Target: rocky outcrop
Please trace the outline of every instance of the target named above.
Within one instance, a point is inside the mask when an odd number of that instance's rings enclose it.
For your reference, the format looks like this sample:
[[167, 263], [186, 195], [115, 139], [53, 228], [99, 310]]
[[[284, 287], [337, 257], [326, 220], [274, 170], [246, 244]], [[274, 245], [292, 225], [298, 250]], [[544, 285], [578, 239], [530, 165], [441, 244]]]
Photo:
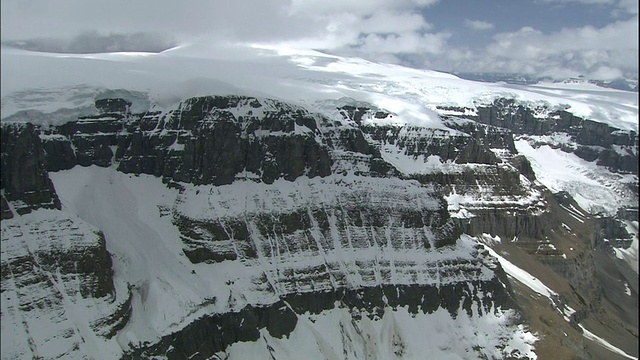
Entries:
[[[112, 338], [128, 321], [130, 316], [131, 295], [126, 292], [126, 284], [114, 284], [111, 255], [107, 251], [104, 237], [98, 231], [82, 221], [57, 210], [37, 209], [26, 214], [2, 220], [2, 258], [1, 271], [2, 302], [6, 305], [2, 312], [2, 323], [8, 327], [2, 336], [11, 336], [15, 343], [3, 350], [3, 357], [18, 358], [45, 356], [53, 358], [79, 354], [89, 357], [92, 352], [85, 349], [84, 337]], [[16, 334], [27, 334], [26, 338]]]
[[303, 314], [317, 314], [337, 308], [349, 309], [352, 324], [360, 324], [362, 316], [373, 320], [382, 318], [386, 309], [391, 312], [399, 307], [407, 307], [412, 315], [430, 314], [440, 308], [447, 309], [454, 318], [460, 309], [470, 316], [474, 315], [479, 316], [496, 311], [498, 306], [503, 310], [515, 305], [509, 292], [497, 278], [490, 282], [476, 282], [452, 284], [442, 286], [394, 285], [356, 289], [337, 289], [333, 291], [286, 295], [282, 300], [266, 307], [256, 307], [248, 306], [237, 312], [208, 316], [198, 319], [179, 332], [165, 336], [161, 341], [156, 344], [139, 348], [125, 355], [124, 359], [149, 358], [156, 356], [165, 356], [169, 359], [182, 359], [186, 358], [205, 359], [223, 351], [236, 342], [257, 341], [261, 338], [260, 330], [265, 329], [274, 338], [288, 337], [296, 328], [299, 316]]
[[445, 130], [405, 126], [401, 127], [375, 126], [363, 126], [362, 130], [373, 142], [381, 144], [390, 144], [404, 151], [405, 156], [417, 156], [422, 155], [426, 157], [433, 155], [438, 156], [443, 162], [452, 161], [459, 164], [473, 163], [486, 164], [496, 164], [498, 161], [495, 155], [486, 147], [475, 139], [464, 133], [453, 134]]
[[343, 105], [337, 108], [337, 109], [343, 117], [344, 119], [353, 120], [356, 124], [361, 125], [366, 118], [383, 119], [394, 116], [386, 111], [379, 109], [373, 109], [372, 107], [364, 106]]
[[[161, 176], [168, 180], [182, 181], [198, 184], [229, 184], [248, 173], [258, 176], [264, 183], [271, 183], [278, 178], [293, 180], [300, 176], [327, 176], [331, 171], [331, 160], [326, 145], [316, 140], [319, 133], [315, 118], [304, 110], [270, 100], [263, 104], [256, 99], [240, 97], [203, 97], [186, 100], [175, 110], [166, 113], [124, 114], [110, 112], [91, 117], [86, 117], [43, 132], [43, 137], [49, 171], [72, 168], [76, 163], [83, 166], [94, 165], [105, 167], [117, 162], [119, 170], [128, 173]], [[128, 104], [121, 99], [107, 99], [95, 106], [110, 111], [126, 111]], [[260, 112], [262, 116], [256, 117], [252, 112]]]
[[[515, 240], [530, 256], [542, 259], [584, 294], [592, 271], [580, 272], [579, 267], [593, 264], [588, 255], [565, 261], [551, 245], [566, 224], [572, 215], [558, 215], [558, 200], [534, 185], [535, 174], [528, 160], [516, 152], [513, 134], [567, 132], [580, 146], [568, 149], [623, 173], [634, 168], [620, 153], [637, 145], [637, 138], [560, 112], [549, 115], [553, 121], [541, 121], [537, 112], [504, 100], [477, 109], [476, 122], [450, 116], [443, 123], [450, 128], [434, 129], [415, 126], [376, 126], [371, 123], [394, 116], [388, 112], [365, 106], [342, 106], [337, 109], [344, 121], [328, 118], [276, 100], [236, 96], [209, 96], [186, 99], [173, 109], [132, 114], [132, 102], [119, 98], [96, 100], [97, 113], [57, 126], [3, 125], [2, 219], [15, 215], [11, 209], [28, 209], [17, 214], [61, 208], [47, 172], [82, 166], [114, 167], [101, 170], [163, 178], [173, 203], [156, 207], [174, 238], [157, 241], [174, 249], [188, 277], [204, 268], [227, 280], [220, 297], [189, 298], [189, 308], [152, 343], [131, 344], [124, 357], [209, 358], [240, 341], [257, 341], [267, 333], [278, 340], [292, 335], [302, 316], [322, 314], [339, 309], [349, 312], [348, 323], [359, 329], [362, 320], [380, 321], [385, 312], [405, 308], [412, 314], [431, 314], [444, 308], [451, 316], [488, 314], [515, 307], [506, 276], [498, 264], [464, 234], [476, 235], [489, 234]], [[102, 234], [77, 220], [48, 214], [51, 219], [33, 224], [50, 229], [37, 241], [41, 250], [17, 241], [15, 254], [3, 261], [2, 282], [26, 313], [39, 317], [38, 308], [59, 315], [70, 306], [69, 297], [92, 298], [104, 309], [90, 320], [90, 326], [99, 337], [113, 337], [144, 304], [150, 287], [158, 292], [158, 283], [114, 284], [110, 260]], [[3, 220], [3, 246], [27, 233], [36, 238], [37, 230]], [[243, 284], [235, 286], [227, 265], [242, 271]], [[402, 161], [419, 163], [415, 173], [402, 167]], [[35, 159], [24, 168], [17, 166], [20, 158]], [[59, 235], [78, 241], [63, 246]], [[41, 289], [37, 296], [27, 295], [35, 288]], [[18, 309], [10, 314], [17, 324]], [[67, 343], [78, 347], [69, 334]]]
[[124, 114], [128, 113], [130, 108], [132, 104], [131, 101], [121, 98], [107, 98], [103, 99], [96, 99], [95, 106], [98, 111], [103, 114], [110, 114], [114, 113], [119, 114]]
[[[431, 250], [453, 244], [461, 234], [449, 218], [445, 203], [434, 196], [433, 189], [420, 187], [415, 182], [384, 179], [374, 180], [363, 178], [358, 181], [331, 178], [296, 186], [292, 190], [256, 185], [247, 188], [241, 199], [235, 199], [235, 205], [228, 196], [213, 189], [209, 192], [185, 191], [180, 197], [180, 204], [188, 204], [198, 197], [207, 199], [207, 203], [220, 211], [199, 215], [198, 219], [181, 212], [181, 206], [173, 212], [174, 220], [181, 232], [183, 242], [187, 245], [184, 251], [191, 261], [213, 263], [228, 260], [254, 260], [263, 257], [297, 258], [303, 255], [311, 257], [326, 253], [355, 252], [373, 247], [399, 250], [411, 248], [417, 251]], [[296, 280], [296, 287], [309, 286], [326, 281], [307, 274], [304, 279]], [[363, 279], [373, 280], [375, 274], [363, 263], [351, 270], [358, 272]], [[333, 261], [325, 260], [330, 268], [340, 268]], [[264, 202], [283, 204], [274, 209]], [[380, 263], [388, 273], [389, 262]], [[324, 270], [320, 277], [326, 276]], [[332, 194], [319, 196], [323, 193]]]
[[[130, 311], [130, 297], [121, 289], [117, 291], [113, 279], [112, 261], [102, 233], [80, 220], [60, 211], [61, 205], [47, 169], [47, 154], [40, 137], [40, 131], [33, 124], [2, 123], [2, 183], [2, 270], [1, 274], [2, 302], [7, 305], [2, 312], [2, 323], [13, 331], [27, 333], [29, 338], [17, 336], [17, 342], [7, 351], [3, 350], [3, 357], [13, 358], [38, 357], [63, 357], [83, 347], [82, 336], [111, 337], [128, 322]], [[6, 333], [3, 328], [3, 340]]]
[[579, 147], [574, 153], [588, 161], [597, 160], [597, 164], [604, 166], [613, 171], [624, 173], [638, 173], [638, 135], [633, 131], [622, 131], [606, 124], [578, 117], [565, 110], [551, 111], [543, 108], [533, 109], [517, 103], [513, 100], [501, 98], [496, 100], [491, 106], [480, 106], [477, 110], [477, 116], [468, 116], [472, 119], [481, 123], [511, 130], [514, 134], [539, 135], [551, 135], [555, 133], [566, 133]]
[[42, 143], [34, 125], [30, 124], [3, 123], [1, 127], [1, 149], [0, 158], [2, 169], [0, 186], [2, 190], [2, 220], [15, 216], [9, 206], [9, 202], [20, 216], [39, 208], [60, 209], [60, 203], [48, 175]]

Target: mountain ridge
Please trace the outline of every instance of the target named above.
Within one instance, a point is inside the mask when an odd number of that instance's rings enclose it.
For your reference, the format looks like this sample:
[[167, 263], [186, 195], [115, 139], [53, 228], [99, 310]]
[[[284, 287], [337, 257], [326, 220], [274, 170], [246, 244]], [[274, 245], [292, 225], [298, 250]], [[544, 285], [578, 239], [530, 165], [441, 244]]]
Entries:
[[[419, 268], [436, 269], [450, 261], [452, 279], [461, 274], [461, 287], [439, 282], [438, 292], [424, 299], [440, 299], [454, 322], [459, 309], [468, 311], [486, 294], [484, 280], [493, 293], [510, 283], [502, 271], [463, 232], [476, 236], [485, 233], [519, 240], [517, 247], [545, 260], [578, 288], [568, 301], [579, 305], [580, 293], [595, 307], [601, 294], [586, 290], [593, 275], [581, 276], [574, 265], [565, 266], [562, 255], [579, 264], [593, 264], [592, 244], [612, 252], [606, 235], [588, 242], [572, 241], [582, 252], [575, 259], [563, 243], [581, 223], [599, 223], [571, 200], [559, 200], [532, 183], [536, 180], [527, 159], [517, 155], [512, 129], [484, 123], [500, 117], [513, 119], [509, 111], [522, 115], [522, 108], [497, 105], [461, 121], [467, 110], [451, 108], [445, 123], [452, 128], [437, 130], [422, 127], [374, 125], [395, 115], [374, 106], [354, 108], [336, 107], [339, 117], [327, 118], [280, 102], [247, 97], [221, 96], [187, 99], [174, 110], [132, 114], [130, 101], [122, 98], [99, 99], [94, 103], [98, 113], [56, 126], [37, 127], [2, 121], [3, 160], [17, 157], [14, 148], [5, 146], [5, 141], [15, 141], [14, 128], [27, 132], [41, 159], [33, 165], [3, 162], [3, 170], [21, 167], [41, 178], [43, 162], [51, 173], [63, 208], [112, 229], [106, 240], [129, 236], [103, 221], [113, 222], [90, 206], [91, 193], [80, 194], [74, 183], [104, 194], [91, 201], [99, 203], [113, 196], [123, 204], [114, 203], [113, 214], [127, 221], [117, 210], [147, 192], [159, 202], [147, 210], [166, 230], [171, 250], [183, 252], [180, 278], [207, 271], [205, 267], [244, 262], [259, 269], [253, 288], [270, 295], [262, 301], [278, 303], [272, 293], [285, 294], [298, 289], [314, 292], [334, 289], [317, 309], [332, 309], [332, 301], [345, 298], [335, 283], [357, 278], [356, 284], [387, 279], [392, 287], [376, 294], [375, 286], [365, 287], [361, 295], [348, 295], [346, 299], [370, 298], [373, 305], [347, 305], [381, 321], [408, 304], [410, 314], [423, 306], [415, 296], [415, 279], [405, 285], [399, 280]], [[109, 352], [132, 351], [129, 356], [195, 356], [194, 343], [184, 342], [177, 348], [180, 330], [158, 342], [157, 334], [142, 341], [140, 307], [149, 291], [162, 295], [161, 288], [147, 287], [144, 275], [135, 272], [129, 286], [121, 273], [116, 299], [129, 299], [131, 313], [116, 316], [128, 320], [118, 342], [128, 341], [130, 346]], [[275, 305], [269, 310], [249, 310], [228, 324], [250, 321], [256, 328], [208, 335], [222, 340], [207, 348], [207, 354], [241, 350], [228, 339], [256, 339], [262, 325], [274, 339], [295, 334], [270, 325], [269, 316], [294, 318], [279, 312], [282, 305]], [[11, 211], [28, 190], [11, 188], [16, 178], [3, 179], [3, 202]], [[195, 314], [224, 308], [219, 296], [194, 295], [202, 305], [188, 305]], [[308, 252], [323, 262], [313, 265], [309, 276], [286, 269], [304, 259], [295, 254]], [[450, 248], [454, 251], [432, 265], [420, 264], [428, 259], [401, 251], [422, 248], [432, 257]], [[448, 274], [439, 270], [423, 278], [425, 283], [418, 293], [433, 293], [433, 280]], [[427, 166], [423, 175], [403, 172], [402, 160]], [[503, 314], [514, 295], [497, 296], [494, 314]], [[301, 320], [311, 298], [294, 307], [292, 298], [285, 302]], [[513, 356], [531, 353], [531, 339], [517, 346]], [[463, 350], [496, 357], [496, 348], [467, 348]], [[567, 130], [574, 138], [584, 120], [570, 120]], [[588, 357], [594, 350], [573, 343], [573, 353]], [[124, 198], [114, 183], [132, 187], [136, 191]], [[3, 229], [24, 214], [12, 219], [3, 212]], [[604, 141], [603, 146], [616, 145], [617, 134]], [[116, 269], [136, 268], [118, 259]], [[406, 343], [405, 350], [395, 348], [399, 357], [415, 345]], [[189, 315], [178, 322], [185, 325], [196, 320]], [[294, 285], [277, 288], [301, 275]], [[593, 235], [589, 229], [582, 229], [580, 237]], [[524, 111], [524, 121], [538, 122]], [[604, 221], [603, 227], [613, 229], [618, 225]], [[481, 283], [472, 283], [480, 270]], [[344, 255], [357, 256], [352, 264]], [[523, 327], [516, 333], [528, 337]], [[117, 246], [130, 246], [122, 239]], [[396, 301], [388, 292], [398, 293]]]

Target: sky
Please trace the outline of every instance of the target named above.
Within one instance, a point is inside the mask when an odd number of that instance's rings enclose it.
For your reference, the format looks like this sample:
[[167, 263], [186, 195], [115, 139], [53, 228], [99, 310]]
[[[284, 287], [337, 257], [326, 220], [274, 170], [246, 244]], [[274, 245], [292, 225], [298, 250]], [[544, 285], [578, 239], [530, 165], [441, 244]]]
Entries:
[[338, 55], [354, 56], [413, 67], [452, 72], [500, 72], [547, 76], [557, 79], [580, 76], [602, 80], [624, 77], [638, 79], [638, 0], [277, 0], [194, 0], [186, 1], [122, 0], [100, 1], [78, 0], [1, 0], [1, 35], [2, 43], [34, 50], [59, 52], [160, 51], [181, 44], [215, 42], [261, 44], [310, 49]]

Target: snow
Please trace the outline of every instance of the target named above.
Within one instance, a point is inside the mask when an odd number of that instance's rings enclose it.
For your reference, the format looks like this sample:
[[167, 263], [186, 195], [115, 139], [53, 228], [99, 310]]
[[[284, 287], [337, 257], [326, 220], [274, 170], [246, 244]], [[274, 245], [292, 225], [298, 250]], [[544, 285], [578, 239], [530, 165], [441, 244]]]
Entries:
[[[380, 149], [382, 158], [386, 161], [390, 163], [399, 170], [406, 174], [420, 174], [431, 173], [441, 171], [446, 167], [439, 155], [430, 155], [426, 157], [423, 155], [412, 156], [406, 155], [406, 149], [402, 149], [395, 145], [385, 143], [382, 144]], [[452, 161], [447, 162], [451, 168]]]
[[[230, 185], [215, 186], [207, 185], [196, 186], [184, 183], [185, 190], [177, 199], [177, 210], [189, 218], [202, 220], [243, 216], [260, 212], [267, 212], [272, 214], [287, 213], [301, 208], [326, 206], [327, 207], [339, 207], [341, 202], [350, 200], [363, 199], [370, 204], [395, 210], [411, 209], [417, 206], [426, 210], [437, 210], [440, 206], [434, 195], [434, 189], [429, 186], [424, 186], [414, 180], [409, 181], [390, 178], [373, 178], [356, 175], [333, 175], [322, 178], [318, 177], [310, 178], [303, 176], [292, 182], [282, 179], [276, 179], [272, 185], [241, 179]], [[403, 200], [398, 202], [396, 196], [400, 196]]]
[[[114, 282], [133, 285], [133, 309], [131, 321], [117, 336], [121, 344], [135, 343], [157, 339], [160, 334], [170, 329], [178, 330], [186, 319], [195, 318], [198, 310], [202, 311], [205, 297], [229, 298], [229, 291], [224, 284], [225, 278], [223, 274], [243, 273], [244, 266], [231, 262], [215, 269], [191, 264], [182, 251], [179, 232], [168, 218], [162, 218], [158, 205], [171, 208], [177, 196], [177, 191], [169, 189], [157, 178], [150, 176], [136, 177], [117, 172], [112, 168], [77, 167], [72, 170], [50, 174], [62, 202], [67, 210], [78, 214], [86, 221], [100, 228], [105, 233], [108, 251], [113, 254]], [[196, 274], [191, 273], [195, 268]]]
[[543, 283], [541, 281], [524, 270], [518, 267], [500, 255], [490, 247], [484, 244], [485, 249], [493, 256], [497, 258], [505, 272], [512, 277], [535, 292], [550, 299], [550, 300], [558, 295], [555, 291], [552, 290]]
[[[127, 299], [126, 283], [116, 285], [116, 299], [109, 296], [97, 299], [85, 298], [80, 294], [81, 284], [94, 279], [86, 279], [87, 275], [62, 273], [59, 263], [50, 264], [46, 258], [51, 254], [58, 254], [83, 252], [99, 245], [99, 240], [96, 228], [72, 215], [55, 210], [39, 209], [31, 213], [2, 221], [2, 267], [11, 271], [9, 279], [3, 279], [2, 304], [2, 358], [47, 357], [82, 358], [118, 358], [122, 353], [116, 341], [103, 338], [107, 329], [95, 326], [111, 315]], [[33, 262], [31, 271], [23, 274], [20, 264], [15, 262]]]
[[[451, 193], [445, 196], [448, 205], [448, 209], [450, 216], [458, 218], [469, 218], [474, 217], [473, 211], [481, 209], [493, 209], [497, 207], [509, 207], [517, 209], [526, 209], [536, 213], [544, 211], [545, 203], [541, 192], [530, 184], [530, 183], [524, 176], [520, 176], [520, 182], [522, 195], [500, 194], [495, 194], [494, 186], [489, 184], [485, 185], [478, 184], [477, 186], [460, 186], [452, 185]], [[466, 167], [472, 167], [476, 173], [482, 173], [487, 166], [478, 164], [467, 164]]]
[[[624, 175], [610, 172], [605, 168], [580, 158], [572, 153], [566, 153], [559, 149], [555, 149], [548, 145], [534, 147], [526, 136], [515, 140], [516, 149], [529, 160], [536, 175], [537, 181], [548, 188], [553, 192], [567, 191], [582, 208], [593, 214], [600, 212], [614, 216], [620, 206], [633, 206], [637, 204], [637, 197], [626, 184], [637, 182], [637, 176], [629, 174]], [[575, 209], [565, 208], [571, 215], [579, 221], [583, 221], [584, 214]]]
[[354, 320], [348, 309], [339, 307], [313, 316], [306, 314], [299, 317], [297, 327], [288, 338], [279, 339], [270, 336], [266, 330], [261, 330], [261, 339], [255, 342], [234, 343], [223, 353], [218, 354], [222, 358], [234, 359], [265, 358], [290, 359], [355, 359], [376, 358], [391, 359], [406, 358], [410, 359], [423, 358], [427, 348], [429, 352], [429, 358], [446, 359], [492, 358], [503, 358], [509, 354], [516, 358], [537, 359], [532, 347], [537, 337], [522, 326], [512, 325], [514, 312], [501, 310], [482, 316], [469, 316], [462, 310], [455, 319], [445, 310], [441, 308], [430, 314], [411, 315], [403, 306], [394, 310], [387, 307], [382, 318], [370, 320], [364, 313], [360, 320]]
[[[288, 211], [339, 207], [350, 192], [369, 201], [368, 206], [383, 206], [393, 211], [414, 206], [431, 211], [439, 206], [430, 189], [414, 181], [361, 177], [353, 175], [311, 179], [304, 177], [293, 183], [279, 180], [268, 186], [245, 178], [228, 187], [186, 185], [183, 193], [167, 188], [160, 179], [145, 175], [135, 176], [93, 166], [50, 174], [64, 207], [64, 215], [41, 211], [13, 220], [3, 220], [2, 257], [53, 245], [42, 241], [26, 241], [14, 231], [25, 231], [23, 221], [44, 225], [65, 216], [88, 233], [98, 228], [104, 232], [109, 252], [113, 254], [114, 282], [119, 285], [118, 296], [126, 292], [122, 287], [131, 285], [133, 296], [131, 321], [109, 342], [93, 333], [87, 321], [107, 311], [70, 293], [59, 274], [45, 274], [60, 296], [65, 315], [57, 327], [49, 327], [57, 313], [25, 319], [18, 309], [20, 296], [15, 286], [2, 293], [2, 340], [14, 344], [2, 357], [39, 356], [28, 341], [35, 342], [39, 351], [61, 354], [83, 335], [80, 353], [95, 358], [117, 358], [128, 344], [156, 340], [205, 314], [235, 311], [248, 304], [270, 304], [278, 299], [278, 294], [292, 290], [280, 278], [282, 268], [298, 271], [328, 263], [339, 264], [352, 284], [376, 286], [384, 282], [434, 284], [470, 280], [466, 278], [444, 278], [440, 264], [449, 260], [475, 260], [475, 240], [463, 235], [456, 246], [431, 251], [428, 256], [413, 249], [394, 251], [387, 236], [387, 245], [359, 249], [336, 242], [336, 219], [328, 214], [331, 232], [326, 239], [316, 226], [309, 233], [320, 249], [317, 254], [289, 252], [278, 247], [278, 239], [251, 236], [258, 250], [258, 260], [192, 264], [184, 254], [180, 233], [169, 217], [175, 213], [202, 220], [239, 217], [266, 211], [276, 214]], [[327, 101], [346, 99], [371, 104], [394, 115], [385, 119], [364, 118], [365, 125], [412, 125], [434, 129], [446, 129], [438, 115], [474, 116], [478, 107], [504, 96], [539, 109], [538, 117], [558, 108], [623, 129], [638, 131], [638, 94], [580, 84], [543, 84], [532, 86], [481, 83], [459, 79], [453, 75], [275, 46], [195, 42], [157, 54], [141, 53], [95, 54], [53, 54], [1, 48], [1, 118], [52, 126], [95, 112], [94, 99], [118, 95], [132, 101], [132, 112], [171, 108], [187, 97], [203, 95], [245, 95], [286, 100], [343, 121]], [[470, 339], [480, 339], [480, 350], [486, 357], [503, 357], [495, 341], [507, 341], [506, 353], [513, 349], [531, 358], [535, 336], [520, 326], [515, 330], [507, 311], [481, 317], [459, 316], [453, 320], [443, 309], [428, 316], [413, 317], [404, 310], [387, 311], [382, 319], [352, 323], [343, 309], [336, 309], [301, 321], [289, 340], [275, 339], [263, 332], [263, 342], [234, 344], [228, 351], [232, 358], [266, 357], [273, 350], [281, 358], [301, 358], [296, 349], [319, 349], [308, 356], [337, 356], [345, 351], [342, 333], [356, 339], [366, 334], [377, 341], [354, 340], [349, 349], [356, 355], [373, 351], [390, 358], [402, 343], [408, 355], [422, 357], [425, 343], [431, 347], [435, 358], [470, 358]], [[567, 190], [588, 212], [612, 212], [635, 199], [622, 184], [637, 181], [633, 176], [616, 174], [547, 145], [533, 148], [536, 138], [518, 140], [515, 147], [530, 160], [539, 182], [554, 191]], [[467, 218], [474, 216], [471, 210], [498, 204], [533, 206], [543, 198], [534, 188], [521, 198], [493, 197], [491, 189], [479, 185], [476, 194], [453, 192], [447, 196], [448, 209], [454, 217]], [[381, 155], [406, 175], [458, 168], [436, 156], [409, 156], [396, 146], [382, 144]], [[553, 302], [558, 295], [536, 278], [486, 247], [510, 276]], [[615, 249], [617, 256], [637, 267], [637, 230], [630, 249]], [[370, 261], [375, 278], [364, 280], [354, 264]], [[583, 328], [585, 336], [618, 353], [628, 355]], [[485, 264], [475, 263], [480, 281], [495, 276]], [[76, 338], [60, 339], [55, 335], [63, 328], [76, 328]], [[581, 222], [586, 215], [571, 207], [564, 210]], [[543, 140], [558, 144], [569, 143], [567, 137], [555, 136]], [[380, 259], [388, 262], [390, 277], [381, 276]], [[264, 273], [275, 292], [265, 291], [266, 284], [256, 282]], [[412, 274], [398, 265], [406, 261], [411, 269], [423, 269]], [[463, 112], [439, 109], [442, 105], [464, 108]], [[317, 285], [335, 287], [335, 279], [329, 275], [330, 283]], [[425, 238], [433, 243], [433, 235], [425, 228]], [[573, 310], [564, 306], [559, 312], [570, 314]], [[403, 194], [402, 202], [388, 194]], [[333, 244], [331, 249], [322, 248], [323, 241]], [[180, 150], [183, 145], [175, 143], [170, 148]], [[247, 109], [231, 109], [236, 115]], [[346, 332], [334, 331], [342, 324]]]
[[[336, 208], [355, 199], [366, 199], [371, 207], [388, 207], [395, 212], [405, 208], [437, 209], [439, 205], [432, 197], [433, 190], [414, 181], [394, 179], [373, 179], [352, 175], [317, 178], [301, 178], [294, 182], [279, 180], [270, 185], [241, 179], [231, 186], [196, 186], [184, 183], [184, 192], [167, 188], [160, 179], [149, 175], [136, 176], [117, 172], [114, 168], [78, 167], [49, 174], [63, 203], [63, 211], [77, 214], [83, 220], [101, 229], [105, 235], [107, 248], [113, 256], [114, 282], [121, 284], [130, 284], [133, 295], [131, 321], [117, 334], [117, 341], [123, 349], [130, 343], [158, 341], [161, 336], [180, 329], [195, 319], [206, 314], [236, 311], [247, 305], [272, 304], [280, 295], [297, 291], [310, 291], [309, 285], [299, 286], [284, 271], [289, 269], [302, 280], [306, 268], [327, 268], [329, 279], [312, 283], [316, 290], [333, 288], [337, 286], [377, 286], [388, 283], [436, 285], [470, 280], [469, 276], [480, 281], [490, 280], [495, 276], [489, 265], [477, 259], [476, 241], [461, 236], [457, 244], [427, 251], [411, 247], [396, 250], [392, 245], [389, 231], [366, 236], [387, 236], [386, 246], [374, 241], [367, 247], [361, 249], [337, 240], [344, 235], [339, 233], [336, 215], [326, 209], [330, 232], [324, 235], [315, 222], [308, 233], [317, 243], [318, 250], [304, 249], [295, 252], [281, 247], [284, 240], [261, 234], [255, 225], [254, 214], [268, 211], [275, 215], [284, 212]], [[183, 253], [184, 244], [176, 227], [171, 221], [173, 214], [209, 221], [239, 217], [246, 219], [258, 255], [258, 259], [241, 259], [210, 264], [192, 264]], [[450, 270], [448, 262], [456, 263], [460, 260], [467, 260], [464, 271]], [[344, 283], [337, 283], [329, 268], [338, 269], [345, 274]], [[372, 276], [364, 276], [368, 273], [358, 266], [373, 266]], [[433, 241], [429, 228], [425, 228], [423, 236], [429, 241]], [[346, 235], [355, 238], [362, 235], [354, 229]], [[403, 201], [393, 200], [397, 195], [407, 197]], [[262, 276], [267, 276], [268, 287]]]
[[[555, 109], [568, 109], [576, 115], [604, 122], [625, 130], [638, 130], [638, 94], [602, 88], [571, 87], [564, 84], [550, 84], [526, 86], [473, 82], [435, 71], [412, 69], [394, 65], [373, 63], [362, 59], [339, 57], [318, 52], [264, 45], [211, 43], [204, 41], [183, 45], [158, 54], [68, 54], [64, 55], [27, 51], [3, 47], [1, 82], [3, 119], [21, 110], [34, 109], [47, 113], [59, 110], [91, 107], [91, 95], [98, 89], [125, 89], [147, 93], [152, 104], [165, 107], [191, 96], [218, 94], [236, 94], [278, 98], [322, 111], [321, 101], [345, 97], [374, 104], [395, 114], [393, 118], [379, 121], [384, 124], [391, 122], [439, 128], [444, 128], [439, 118], [439, 106], [467, 107], [470, 114], [481, 105], [490, 103], [498, 97], [514, 98], [521, 103], [540, 108]], [[68, 94], [66, 89], [79, 89], [80, 86], [91, 90], [82, 98]]]
[[589, 331], [580, 324], [579, 325], [583, 332], [583, 336], [588, 339], [594, 341], [605, 348], [611, 351], [628, 359], [633, 359], [637, 360], [638, 358], [630, 355], [618, 348], [608, 342], [600, 337]]
[[[547, 297], [550, 301], [563, 315], [565, 320], [569, 322], [571, 314], [576, 311], [567, 305], [561, 305], [555, 304], [558, 298], [558, 294], [543, 283], [538, 279], [509, 261], [483, 242], [481, 242], [489, 253], [498, 259], [501, 265], [507, 274], [540, 295]], [[594, 341], [605, 348], [613, 352], [630, 359], [638, 359], [627, 354], [622, 350], [613, 345], [589, 331], [583, 325], [578, 324], [583, 332], [583, 336], [588, 339]]]
[[619, 248], [613, 247], [614, 251], [617, 258], [622, 260], [629, 264], [632, 269], [638, 274], [638, 221], [629, 221], [624, 221], [625, 227], [628, 233], [632, 235], [633, 238], [630, 247], [626, 249]]

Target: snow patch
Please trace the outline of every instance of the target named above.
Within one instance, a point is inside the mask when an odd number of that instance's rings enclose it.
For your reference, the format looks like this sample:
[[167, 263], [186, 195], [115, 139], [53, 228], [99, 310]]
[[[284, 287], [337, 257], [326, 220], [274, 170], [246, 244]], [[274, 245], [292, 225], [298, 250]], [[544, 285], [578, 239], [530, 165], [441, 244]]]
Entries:
[[[637, 205], [637, 197], [630, 189], [628, 184], [637, 182], [637, 177], [631, 174], [625, 175], [610, 172], [605, 168], [580, 158], [572, 153], [566, 153], [559, 149], [555, 149], [547, 145], [536, 147], [532, 146], [532, 141], [523, 137], [515, 141], [516, 149], [529, 160], [539, 182], [554, 192], [567, 191], [582, 208], [593, 214], [601, 212], [611, 215], [615, 215], [619, 206], [632, 206]], [[582, 222], [585, 215], [575, 208], [564, 208], [577, 220]]]
[[538, 359], [533, 346], [538, 337], [521, 325], [512, 324], [514, 313], [510, 310], [506, 311], [500, 310], [481, 316], [474, 315], [470, 317], [462, 310], [455, 319], [445, 310], [441, 308], [430, 314], [411, 314], [404, 306], [396, 309], [385, 308], [382, 318], [369, 319], [365, 314], [358, 320], [354, 320], [348, 309], [338, 307], [315, 315], [300, 315], [297, 326], [288, 338], [273, 338], [266, 330], [261, 330], [261, 340], [249, 343], [245, 342], [232, 344], [225, 352], [217, 354], [222, 358], [234, 359], [265, 358], [290, 359], [363, 359], [375, 356], [386, 359], [405, 358], [411, 359], [424, 358], [424, 349], [429, 349], [429, 358], [445, 359], [502, 358], [509, 356], [516, 358]]

